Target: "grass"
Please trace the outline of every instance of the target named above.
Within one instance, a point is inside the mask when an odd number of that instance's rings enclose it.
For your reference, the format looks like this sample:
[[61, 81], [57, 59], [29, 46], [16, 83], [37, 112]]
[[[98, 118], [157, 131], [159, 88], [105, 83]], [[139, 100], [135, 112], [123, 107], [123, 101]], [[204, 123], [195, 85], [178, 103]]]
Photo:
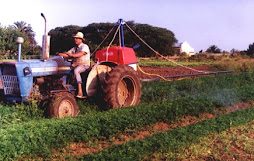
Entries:
[[[211, 112], [215, 106], [223, 105], [220, 99], [216, 100], [210, 98], [210, 94], [201, 96], [196, 98], [188, 97], [184, 97], [172, 100], [139, 105], [140, 106], [112, 110], [104, 112], [93, 113], [86, 115], [81, 115], [77, 118], [55, 119], [43, 119], [10, 125], [1, 130], [0, 137], [0, 147], [6, 147], [0, 151], [0, 158], [19, 157], [26, 155], [32, 155], [39, 154], [49, 156], [51, 148], [56, 148], [65, 146], [67, 143], [72, 142], [88, 141], [92, 137], [103, 137], [108, 138], [113, 136], [126, 130], [132, 130], [158, 122], [168, 122], [173, 121], [180, 117], [187, 115], [197, 115], [203, 112]], [[232, 103], [239, 100], [253, 100], [254, 96], [253, 94], [254, 86], [247, 86], [239, 88], [234, 91], [237, 96], [242, 96], [238, 99], [231, 100]], [[227, 93], [221, 93], [221, 98], [223, 95], [223, 99], [231, 99], [231, 94]], [[250, 114], [254, 112], [251, 110]]]
[[15, 59], [0, 59], [0, 62], [8, 62], [15, 61]]
[[233, 104], [239, 101], [246, 101], [254, 99], [254, 73], [244, 73], [242, 74], [222, 75], [214, 77], [205, 77], [192, 80], [185, 80], [173, 82], [165, 82], [143, 83], [143, 90], [142, 103], [140, 106], [107, 111], [105, 112], [98, 107], [93, 99], [78, 102], [81, 110], [81, 114], [78, 118], [54, 119], [44, 119], [41, 110], [32, 106], [22, 105], [15, 105], [10, 107], [0, 106], [0, 123], [1, 127], [0, 132], [0, 154], [2, 158], [13, 158], [26, 155], [40, 154], [46, 156], [50, 154], [50, 149], [64, 146], [69, 142], [87, 141], [92, 137], [109, 137], [127, 129], [133, 129], [147, 125], [159, 121], [170, 121], [187, 114], [195, 115], [201, 112], [208, 111], [215, 106], [220, 106]]
[[221, 132], [217, 134], [212, 134], [208, 136], [202, 138], [196, 143], [192, 144], [188, 147], [183, 148], [178, 151], [162, 153], [160, 152], [150, 154], [149, 158], [152, 158], [156, 160], [254, 160], [254, 136], [253, 138], [254, 131], [254, 120], [247, 124], [232, 128], [228, 130]]
[[[200, 121], [210, 118], [219, 116], [224, 115], [231, 111], [231, 110], [216, 108], [214, 112], [212, 113], [199, 113], [198, 116], [185, 116], [174, 121], [169, 123], [163, 122], [157, 123], [150, 125], [139, 128], [141, 129], [133, 130], [127, 130], [123, 132], [125, 133], [120, 133], [112, 138], [106, 139], [100, 140], [102, 139], [92, 138], [88, 141], [90, 142], [72, 143], [63, 149], [59, 150], [60, 151], [55, 152], [51, 159], [53, 158], [59, 160], [61, 160], [65, 158], [67, 160], [76, 160], [82, 156], [83, 156], [89, 153], [89, 152], [93, 152], [97, 151], [98, 152], [103, 149], [107, 148], [114, 145], [115, 144], [122, 144], [126, 143], [131, 140], [143, 139], [143, 137], [147, 137], [152, 135], [166, 131], [169, 129], [179, 128], [180, 127], [185, 126], [189, 124], [194, 124]], [[248, 103], [244, 105], [242, 104], [236, 105], [236, 107], [240, 105], [241, 107], [246, 108], [247, 108], [254, 104], [249, 105]], [[162, 159], [156, 159], [159, 160], [165, 160], [165, 157], [163, 158], [163, 155], [159, 155]], [[155, 154], [154, 157], [152, 154], [149, 158], [153, 158], [159, 154]], [[250, 127], [248, 125], [245, 130]], [[247, 135], [249, 133], [244, 133]], [[250, 135], [252, 133], [250, 132], [249, 132]], [[96, 149], [91, 149], [91, 148], [95, 148]], [[243, 138], [238, 138], [241, 139]]]
[[[183, 98], [181, 99], [169, 101], [162, 104], [152, 104], [127, 108], [119, 109], [87, 115], [80, 116], [76, 118], [54, 119], [41, 119], [17, 124], [13, 124], [1, 129], [0, 138], [0, 158], [3, 159], [20, 157], [26, 155], [33, 155], [38, 154], [46, 156], [50, 154], [51, 148], [63, 147], [69, 142], [89, 141], [89, 138], [94, 137], [104, 137], [108, 138], [127, 129], [134, 129], [160, 121], [170, 121], [187, 114], [194, 115], [204, 111], [210, 111], [213, 107], [212, 103], [208, 100], [204, 99], [199, 99], [197, 100], [189, 98]], [[190, 108], [185, 109], [186, 105]]]
[[252, 59], [225, 59], [214, 63], [210, 66], [210, 70], [233, 70], [237, 72], [254, 72], [254, 60]]
[[2, 128], [8, 126], [8, 125], [17, 124], [28, 121], [32, 120], [36, 120], [44, 118], [43, 113], [45, 112], [41, 109], [39, 109], [38, 105], [32, 104], [26, 105], [22, 104], [6, 105], [0, 104], [0, 125]]
[[[244, 74], [221, 75], [214, 77], [205, 77], [194, 79], [177, 81], [173, 82], [147, 82], [142, 84], [142, 93], [141, 104], [148, 104], [152, 103], [165, 101], [172, 100], [179, 98], [187, 97], [200, 98], [205, 95], [210, 99], [214, 101], [219, 102], [223, 105], [227, 106], [236, 102], [242, 99], [246, 100], [252, 98], [252, 89], [254, 85], [254, 74], [248, 73], [242, 73]], [[11, 124], [19, 123], [35, 119], [40, 119], [44, 117], [43, 112], [40, 108], [35, 105], [22, 105], [18, 104], [12, 105], [8, 105], [0, 104], [0, 126]], [[99, 107], [96, 102], [96, 99], [90, 98], [86, 100], [79, 100], [78, 103], [80, 110], [80, 115], [90, 114], [94, 114], [105, 111], [105, 110]], [[237, 92], [237, 91], [241, 90], [241, 93]]]
[[[246, 85], [251, 85], [254, 81], [254, 74], [250, 73], [245, 73], [241, 74], [219, 75], [215, 77], [203, 77], [195, 79], [188, 79], [179, 81], [169, 82], [155, 82], [143, 83], [142, 91], [143, 93], [142, 98], [142, 102], [154, 102], [158, 101], [159, 102], [165, 100], [188, 96], [196, 97], [200, 97], [204, 94], [210, 93], [210, 97], [218, 100], [219, 99], [224, 102], [228, 104], [230, 103], [230, 100], [223, 99], [222, 92], [230, 94], [232, 100], [233, 100], [241, 97], [234, 94], [234, 90], [244, 87]], [[248, 90], [248, 88], [245, 89]]]
[[[125, 144], [117, 145], [111, 147], [103, 150], [96, 154], [89, 154], [86, 156], [84, 156], [84, 160], [141, 160], [146, 156], [152, 153], [160, 151], [162, 152], [169, 151], [173, 152], [181, 150], [181, 149], [189, 146], [194, 143], [197, 143], [201, 138], [206, 136], [210, 134], [215, 134], [232, 128], [233, 127], [246, 124], [247, 123], [253, 121], [254, 117], [254, 108], [235, 112], [225, 115], [221, 116], [208, 120], [202, 121], [193, 125], [189, 125], [168, 131], [153, 135], [142, 140], [131, 141]], [[176, 158], [172, 158], [173, 161]]]

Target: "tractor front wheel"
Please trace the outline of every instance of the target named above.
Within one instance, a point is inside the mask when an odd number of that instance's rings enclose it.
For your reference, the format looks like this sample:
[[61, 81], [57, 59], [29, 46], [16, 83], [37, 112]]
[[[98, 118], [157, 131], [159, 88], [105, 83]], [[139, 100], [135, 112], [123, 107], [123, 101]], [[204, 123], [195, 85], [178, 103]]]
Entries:
[[75, 99], [73, 95], [67, 92], [61, 92], [57, 94], [52, 98], [52, 99], [49, 106], [49, 113], [50, 117], [64, 118], [65, 117], [75, 117], [77, 116], [79, 112], [79, 108]]
[[120, 65], [115, 67], [110, 71], [106, 77], [105, 83], [103, 88], [105, 93], [104, 102], [105, 100], [107, 109], [114, 108], [132, 106], [137, 105], [140, 103], [141, 91], [141, 84], [135, 72], [132, 67], [125, 65]]

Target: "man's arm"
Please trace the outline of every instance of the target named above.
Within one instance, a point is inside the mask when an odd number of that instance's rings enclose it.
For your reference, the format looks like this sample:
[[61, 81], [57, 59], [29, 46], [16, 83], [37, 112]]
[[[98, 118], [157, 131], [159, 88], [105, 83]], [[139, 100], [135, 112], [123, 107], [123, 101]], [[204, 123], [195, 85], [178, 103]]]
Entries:
[[58, 55], [64, 57], [65, 58], [69, 57], [68, 53], [58, 53]]
[[87, 54], [86, 52], [82, 51], [81, 52], [74, 54], [68, 53], [66, 54], [70, 57], [75, 57], [73, 58], [80, 57]]
[[63, 53], [57, 53], [57, 55], [61, 56], [65, 58], [71, 57], [69, 55], [69, 53], [75, 52], [73, 51], [76, 49], [72, 48], [68, 51]]

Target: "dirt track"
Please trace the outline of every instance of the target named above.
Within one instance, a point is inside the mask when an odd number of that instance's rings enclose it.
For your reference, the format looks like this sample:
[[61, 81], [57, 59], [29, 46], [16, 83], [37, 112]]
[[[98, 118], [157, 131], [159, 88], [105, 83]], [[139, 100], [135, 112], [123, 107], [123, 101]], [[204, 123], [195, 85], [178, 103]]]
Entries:
[[[188, 69], [187, 69], [183, 67], [141, 67], [141, 68], [144, 72], [154, 74], [158, 74], [162, 76], [170, 76], [177, 75], [190, 74], [194, 74], [199, 72], [195, 71], [192, 70]], [[138, 71], [138, 77], [142, 79], [148, 79], [155, 78], [158, 76], [152, 76], [144, 74], [139, 70]], [[209, 66], [208, 65], [204, 65], [202, 66], [190, 67], [197, 70], [204, 71], [208, 71]]]

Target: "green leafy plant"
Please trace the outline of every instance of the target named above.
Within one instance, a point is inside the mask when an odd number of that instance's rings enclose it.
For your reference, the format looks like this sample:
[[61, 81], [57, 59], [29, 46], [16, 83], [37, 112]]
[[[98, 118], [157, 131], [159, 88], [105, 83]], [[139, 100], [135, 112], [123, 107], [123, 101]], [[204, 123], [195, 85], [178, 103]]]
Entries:
[[218, 133], [239, 125], [246, 124], [254, 119], [254, 108], [245, 110], [234, 112], [230, 114], [217, 117], [213, 119], [203, 121], [195, 124], [182, 127], [165, 132], [159, 133], [145, 139], [141, 140], [131, 141], [125, 144], [117, 145], [113, 146], [102, 151], [96, 154], [89, 154], [82, 159], [86, 160], [142, 160], [145, 156], [157, 151], [163, 152], [168, 151], [172, 151], [172, 152], [180, 150], [181, 148], [190, 146], [191, 143], [197, 142], [200, 138], [208, 135], [212, 133]]
[[23, 156], [32, 155], [39, 155], [46, 156], [51, 153], [52, 148], [64, 147], [70, 142], [88, 141], [90, 137], [95, 137], [99, 138], [104, 137], [108, 138], [122, 132], [135, 129], [158, 122], [170, 122], [180, 117], [188, 115], [197, 115], [203, 112], [212, 112], [213, 108], [229, 105], [241, 101], [254, 100], [254, 86], [252, 83], [254, 79], [254, 74], [245, 74], [223, 75], [212, 78], [210, 77], [199, 78], [194, 80], [184, 80], [177, 82], [166, 82], [152, 83], [148, 84], [144, 84], [144, 95], [142, 99], [144, 103], [139, 106], [112, 110], [104, 112], [96, 112], [97, 106], [86, 111], [90, 114], [80, 116], [76, 118], [56, 119], [42, 119], [41, 111], [31, 106], [24, 106], [12, 108], [5, 108], [5, 106], [0, 107], [2, 120], [2, 127], [0, 133], [0, 159], [18, 158]]

